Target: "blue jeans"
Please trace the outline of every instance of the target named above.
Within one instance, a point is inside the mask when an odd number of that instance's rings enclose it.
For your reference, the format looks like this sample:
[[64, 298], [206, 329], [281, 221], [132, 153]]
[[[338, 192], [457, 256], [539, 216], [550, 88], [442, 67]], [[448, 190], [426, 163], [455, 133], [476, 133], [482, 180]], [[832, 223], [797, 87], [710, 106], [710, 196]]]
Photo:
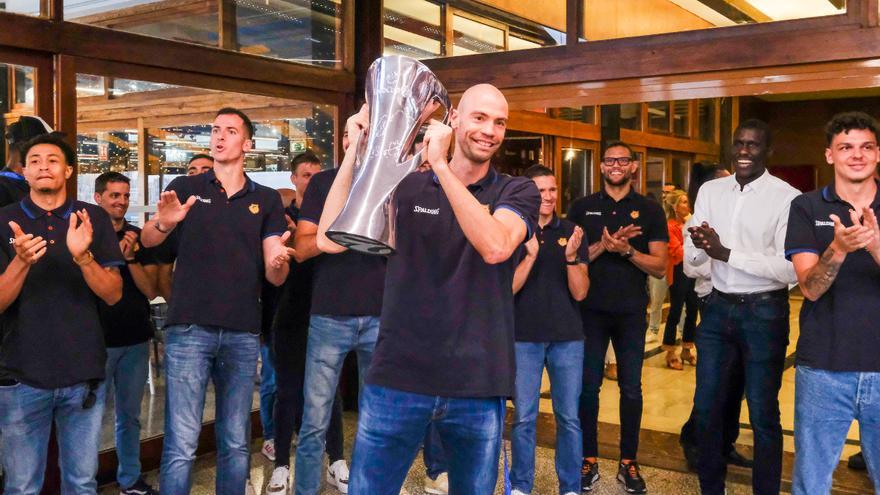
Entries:
[[425, 434], [423, 445], [423, 458], [426, 469], [426, 475], [434, 481], [443, 473], [448, 471], [448, 464], [440, 436], [435, 424], [433, 423], [429, 425]]
[[269, 344], [262, 344], [260, 349], [262, 365], [260, 371], [261, 380], [260, 385], [260, 416], [264, 440], [274, 440], [275, 436], [273, 414], [276, 398], [276, 377]]
[[351, 351], [356, 351], [359, 371], [359, 380], [361, 384], [369, 366], [379, 331], [379, 318], [370, 316], [334, 316], [312, 315], [310, 321], [305, 372], [303, 417], [295, 461], [295, 494], [300, 495], [316, 495], [320, 487], [326, 436], [341, 371], [346, 355]]
[[830, 493], [833, 471], [837, 467], [846, 437], [853, 420], [859, 421], [862, 451], [875, 487], [880, 487], [880, 373], [836, 372], [798, 366], [796, 370], [795, 399], [795, 462], [793, 476], [793, 495], [809, 495]]
[[217, 449], [217, 461], [215, 493], [225, 495], [244, 495], [249, 463], [249, 419], [253, 401], [254, 383], [260, 344], [258, 335], [216, 327], [193, 325], [174, 325], [166, 328], [165, 347], [166, 380], [165, 435], [160, 473], [161, 491], [164, 495], [188, 494], [191, 487], [191, 472], [201, 428], [207, 386], [210, 379], [214, 383], [216, 402], [215, 426]]
[[742, 303], [730, 301], [713, 292], [708, 298], [702, 312], [702, 321], [696, 337], [696, 345], [699, 355], [696, 373], [695, 410], [697, 423], [697, 441], [700, 458], [698, 469], [702, 493], [708, 495], [723, 494], [726, 474], [724, 423], [730, 387], [735, 386], [736, 376], [744, 371], [745, 394], [751, 423], [755, 438], [755, 459], [752, 482], [754, 495], [778, 494], [780, 489], [782, 461], [782, 435], [778, 397], [781, 384], [789, 332], [789, 304], [787, 294], [770, 300]]
[[66, 495], [95, 494], [97, 487], [96, 479], [100, 431], [105, 398], [105, 388], [101, 384], [93, 391], [96, 401], [92, 407], [83, 410], [83, 405], [89, 392], [89, 386], [85, 383], [57, 389], [39, 389], [20, 383], [14, 386], [0, 387], [0, 430], [2, 430], [4, 446], [2, 456], [6, 495], [34, 494], [39, 493], [42, 486], [46, 463], [47, 447], [53, 420], [56, 427], [62, 483], [61, 494]]
[[108, 395], [113, 392], [115, 405], [115, 428], [116, 452], [118, 460], [117, 480], [121, 488], [129, 488], [141, 477], [140, 449], [140, 414], [145, 385], [147, 381], [149, 350], [149, 342], [129, 346], [107, 348], [106, 379], [105, 383]]
[[535, 469], [536, 424], [539, 408], [540, 390], [545, 362], [550, 379], [552, 403], [556, 424], [555, 466], [559, 482], [559, 493], [580, 492], [580, 474], [582, 459], [582, 434], [578, 414], [579, 400], [582, 382], [584, 345], [582, 341], [544, 343], [516, 342], [516, 383], [515, 414], [511, 431], [512, 461], [510, 473], [511, 487], [530, 494], [534, 485]]
[[349, 491], [349, 495], [397, 495], [424, 437], [426, 429], [432, 423], [436, 425], [448, 460], [450, 494], [491, 495], [495, 489], [504, 416], [504, 401], [500, 398], [451, 398], [422, 395], [368, 384], [362, 391], [358, 428], [354, 446]]

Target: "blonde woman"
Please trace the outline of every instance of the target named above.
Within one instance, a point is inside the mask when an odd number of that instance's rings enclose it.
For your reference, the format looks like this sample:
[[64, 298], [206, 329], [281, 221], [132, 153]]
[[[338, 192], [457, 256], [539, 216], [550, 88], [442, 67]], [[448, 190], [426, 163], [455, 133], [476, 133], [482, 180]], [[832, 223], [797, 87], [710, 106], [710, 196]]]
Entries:
[[[687, 192], [680, 190], [673, 190], [664, 197], [664, 207], [667, 217], [667, 223], [670, 239], [668, 246], [668, 258], [666, 278], [670, 288], [670, 306], [663, 337], [663, 348], [666, 352], [666, 364], [670, 369], [683, 370], [683, 362], [696, 366], [694, 343], [697, 315], [698, 299], [694, 289], [695, 281], [684, 274], [683, 267], [684, 244], [683, 239], [683, 227], [691, 213]], [[676, 328], [684, 308], [686, 312], [683, 332], [681, 357], [676, 355]]]

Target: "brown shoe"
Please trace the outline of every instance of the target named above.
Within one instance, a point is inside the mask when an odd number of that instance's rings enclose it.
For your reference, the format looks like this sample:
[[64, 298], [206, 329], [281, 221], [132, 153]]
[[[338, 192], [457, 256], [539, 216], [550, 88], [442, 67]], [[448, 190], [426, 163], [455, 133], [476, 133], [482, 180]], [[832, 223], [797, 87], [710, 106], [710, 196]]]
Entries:
[[680, 358], [683, 362], [688, 364], [692, 366], [696, 366], [697, 362], [697, 358], [695, 354], [691, 348], [684, 347], [682, 351]]
[[681, 361], [675, 353], [674, 351], [668, 351], [666, 354], [666, 366], [671, 369], [676, 370], [683, 370], [683, 366]]
[[614, 381], [618, 381], [617, 364], [611, 363], [606, 364], [604, 374], [605, 378]]

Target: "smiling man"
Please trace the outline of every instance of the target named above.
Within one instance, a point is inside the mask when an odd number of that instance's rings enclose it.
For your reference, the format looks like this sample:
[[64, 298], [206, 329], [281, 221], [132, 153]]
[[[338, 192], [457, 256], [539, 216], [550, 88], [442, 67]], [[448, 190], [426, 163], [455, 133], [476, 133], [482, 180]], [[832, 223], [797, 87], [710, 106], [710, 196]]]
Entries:
[[[449, 493], [486, 495], [495, 491], [506, 398], [515, 394], [514, 320], [513, 275], [516, 265], [511, 255], [536, 230], [540, 197], [533, 181], [500, 174], [489, 163], [504, 139], [508, 116], [508, 103], [497, 87], [477, 85], [467, 90], [451, 114], [450, 126], [432, 120], [425, 134], [423, 152], [432, 170], [409, 174], [397, 189], [397, 253], [388, 260], [379, 336], [360, 402], [360, 413], [352, 465], [350, 493], [354, 495], [397, 494], [429, 425], [435, 424], [449, 462]], [[331, 190], [319, 225], [318, 247], [330, 251], [341, 249], [324, 235], [346, 201], [353, 170], [354, 153], [348, 153]], [[369, 125], [367, 108], [348, 120], [349, 135], [356, 139]], [[455, 145], [451, 160], [447, 157], [454, 137]]]
[[219, 110], [212, 124], [210, 144], [215, 167], [206, 173], [175, 178], [160, 197], [157, 216], [144, 226], [141, 237], [145, 247], [157, 246], [173, 231], [177, 260], [165, 330], [166, 395], [165, 430], [160, 481], [162, 494], [188, 494], [191, 486], [191, 469], [197, 447], [208, 381], [214, 381], [216, 395], [216, 429], [218, 451], [216, 494], [244, 494], [249, 462], [249, 420], [257, 363], [261, 325], [260, 299], [263, 277], [278, 287], [287, 277], [291, 251], [284, 244], [288, 237], [280, 195], [272, 189], [255, 183], [244, 172], [245, 154], [252, 149], [254, 127], [247, 115], [233, 107]]
[[877, 141], [878, 124], [872, 117], [860, 111], [835, 115], [826, 126], [826, 162], [834, 168], [834, 182], [818, 190], [799, 196], [792, 202], [786, 241], [786, 255], [792, 260], [805, 300], [800, 315], [800, 335], [797, 347], [795, 387], [795, 463], [792, 494], [807, 495], [831, 492], [832, 476], [853, 420], [858, 420], [862, 447], [875, 486], [880, 486], [880, 364], [876, 352], [880, 345], [880, 322], [869, 308], [877, 308], [880, 303], [880, 231], [877, 224], [877, 213], [880, 208], [876, 171], [880, 154]]
[[591, 491], [599, 478], [598, 453], [598, 432], [599, 396], [608, 341], [613, 344], [618, 363], [619, 409], [621, 429], [620, 452], [617, 479], [629, 493], [647, 493], [647, 488], [636, 462], [643, 403], [641, 381], [646, 336], [647, 276], [662, 277], [666, 270], [668, 231], [665, 217], [660, 204], [634, 191], [633, 179], [638, 163], [629, 146], [619, 141], [607, 142], [600, 168], [603, 179], [603, 190], [573, 202], [567, 218], [582, 227], [586, 238], [595, 241], [589, 247], [591, 290], [581, 306], [581, 312], [584, 336], [583, 381], [579, 412], [583, 437], [583, 453], [581, 479], [581, 491]]
[[752, 119], [741, 123], [734, 134], [730, 158], [735, 175], [706, 182], [700, 189], [685, 246], [684, 262], [696, 267], [710, 259], [713, 290], [706, 299], [696, 343], [700, 356], [697, 366], [695, 405], [700, 459], [698, 469], [702, 493], [708, 495], [723, 494], [726, 466], [723, 432], [726, 398], [735, 375], [744, 372], [746, 397], [755, 438], [755, 455], [752, 485], [755, 495], [778, 494], [781, 480], [782, 443], [778, 395], [781, 383], [789, 332], [788, 285], [797, 281], [792, 264], [784, 256], [784, 244], [791, 200], [800, 193], [785, 182], [769, 174], [765, 168], [772, 151], [770, 130], [766, 123]]

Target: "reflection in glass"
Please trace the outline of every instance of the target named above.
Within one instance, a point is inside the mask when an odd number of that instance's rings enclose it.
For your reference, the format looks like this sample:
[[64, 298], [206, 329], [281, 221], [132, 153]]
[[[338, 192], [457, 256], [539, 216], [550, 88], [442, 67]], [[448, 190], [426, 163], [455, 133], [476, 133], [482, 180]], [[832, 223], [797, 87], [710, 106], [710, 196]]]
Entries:
[[87, 74], [77, 74], [76, 79], [76, 87], [77, 97], [102, 96], [105, 92], [105, 77]]
[[35, 16], [41, 15], [40, 0], [7, 0], [4, 2], [0, 2], [0, 11]]
[[342, 31], [342, 0], [294, 0], [244, 1], [240, 0], [236, 2], [237, 36], [238, 50], [242, 52], [333, 68], [340, 67], [342, 62], [340, 50], [344, 33]]
[[453, 16], [454, 42], [453, 55], [465, 55], [479, 53], [491, 53], [501, 51], [505, 49], [504, 40], [505, 34], [503, 30], [487, 25], [459, 15]]
[[699, 99], [697, 103], [699, 139], [703, 141], [715, 142], [716, 138], [716, 99]]
[[670, 106], [670, 102], [666, 101], [664, 102], [649, 102], [647, 105], [648, 128], [652, 130], [664, 132], [669, 132], [670, 128], [669, 118]]
[[645, 175], [646, 189], [644, 194], [652, 196], [659, 202], [662, 200], [662, 191], [665, 181], [665, 173], [666, 159], [659, 156], [653, 156], [649, 153], [645, 165]]
[[641, 115], [641, 111], [642, 107], [641, 103], [629, 103], [620, 105], [620, 127], [623, 128], [633, 130], [642, 130]]
[[556, 119], [580, 122], [588, 124], [596, 124], [596, 106], [583, 106], [577, 108], [567, 107], [549, 108], [547, 111], [548, 116]]
[[125, 79], [119, 79], [113, 78], [110, 90], [111, 95], [115, 96], [119, 96], [131, 93], [135, 93], [152, 91], [156, 91], [174, 88], [178, 86], [166, 84]]
[[442, 46], [443, 34], [440, 28], [441, 9], [440, 5], [424, 0], [384, 0], [384, 25], [383, 30], [385, 42], [384, 55], [403, 55], [418, 59], [440, 56]]
[[64, 0], [64, 19], [71, 21], [177, 41], [182, 41], [218, 47], [218, 1], [199, 1], [173, 2], [161, 0], [100, 1], [89, 0]]
[[686, 191], [688, 190], [690, 177], [691, 159], [687, 157], [677, 156], [673, 156], [671, 160], [672, 172], [672, 183], [679, 189]]
[[690, 107], [688, 101], [676, 101], [672, 103], [673, 109], [673, 133], [678, 136], [686, 137], [690, 135], [690, 113], [689, 115]]
[[567, 212], [572, 201], [585, 196], [591, 193], [593, 189], [592, 178], [592, 169], [593, 155], [592, 150], [587, 149], [567, 148], [563, 147], [561, 150], [562, 154], [562, 189], [560, 197], [560, 203], [561, 211]]
[[14, 103], [32, 106], [34, 101], [34, 68], [26, 66], [13, 66], [15, 93]]
[[583, 0], [584, 21], [580, 27], [580, 39], [590, 41], [678, 32], [712, 28], [844, 14], [846, 10], [846, 0], [735, 0], [657, 0], [650, 2], [639, 0]]

